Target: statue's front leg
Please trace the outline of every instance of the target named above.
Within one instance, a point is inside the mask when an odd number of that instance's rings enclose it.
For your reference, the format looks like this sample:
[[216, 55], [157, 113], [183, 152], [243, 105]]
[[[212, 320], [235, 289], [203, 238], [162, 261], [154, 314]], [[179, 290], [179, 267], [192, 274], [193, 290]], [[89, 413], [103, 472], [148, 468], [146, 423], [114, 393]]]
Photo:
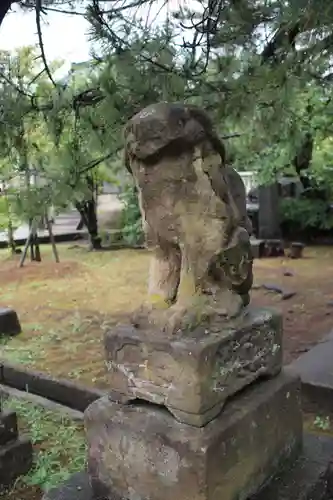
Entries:
[[[223, 241], [224, 222], [217, 219], [210, 219], [210, 224], [202, 225], [201, 229], [197, 234], [197, 240], [193, 239], [193, 225], [189, 235], [190, 244], [181, 245], [182, 255], [182, 261], [180, 281], [176, 303], [166, 311], [165, 330], [171, 333], [181, 330], [191, 329], [215, 316], [230, 318], [237, 316], [243, 308], [243, 300], [237, 291], [232, 289], [230, 281], [224, 274], [222, 269], [217, 280], [212, 270], [219, 265], [220, 256], [224, 249], [221, 245], [221, 238]], [[187, 220], [187, 227], [191, 227], [190, 220]]]
[[148, 291], [150, 304], [155, 307], [160, 305], [162, 308], [170, 306], [176, 300], [178, 288], [180, 280], [181, 262], [181, 253], [178, 246], [162, 240], [159, 246], [155, 246], [152, 253], [149, 276], [149, 284]]

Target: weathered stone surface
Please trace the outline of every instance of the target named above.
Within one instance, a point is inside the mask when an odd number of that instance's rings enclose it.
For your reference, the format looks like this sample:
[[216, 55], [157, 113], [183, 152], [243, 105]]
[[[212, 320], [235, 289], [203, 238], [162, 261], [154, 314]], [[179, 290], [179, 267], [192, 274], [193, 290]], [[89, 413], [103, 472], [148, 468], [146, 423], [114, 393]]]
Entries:
[[[305, 434], [303, 451], [291, 467], [287, 466], [283, 470], [279, 471], [277, 475], [254, 496], [249, 500], [332, 500], [333, 496], [333, 470], [330, 464], [333, 453], [333, 439], [325, 436], [316, 436], [309, 434]], [[88, 475], [86, 471], [74, 474], [62, 485], [49, 491], [44, 495], [42, 500], [104, 500], [106, 499], [94, 497]]]
[[302, 395], [303, 407], [305, 411], [310, 411], [328, 413], [333, 412], [333, 366], [332, 362], [333, 354], [333, 332], [332, 332], [314, 347], [302, 355], [291, 363], [290, 368], [293, 372], [301, 378], [302, 384]]
[[154, 324], [169, 333], [189, 329], [194, 323], [200, 325], [202, 317], [213, 316], [217, 313], [229, 318], [237, 317], [248, 304], [253, 278], [252, 268], [253, 260], [249, 235], [253, 228], [247, 215], [245, 186], [239, 174], [231, 167], [225, 166], [225, 149], [217, 134], [209, 117], [203, 109], [189, 104], [160, 102], [147, 106], [128, 121], [124, 131], [125, 164], [133, 176], [137, 187], [146, 242], [152, 253], [148, 292], [151, 307], [147, 307], [145, 313]]
[[15, 412], [10, 412], [6, 411], [0, 413], [0, 446], [4, 445], [13, 440], [15, 440], [18, 436], [17, 417]]
[[263, 257], [264, 253], [265, 242], [264, 240], [260, 240], [255, 238], [251, 238], [251, 246], [253, 258], [259, 258]]
[[100, 499], [93, 496], [88, 474], [84, 470], [84, 472], [75, 473], [62, 485], [58, 487], [54, 488], [50, 490], [44, 494], [42, 500], [103, 500], [105, 499]]
[[280, 199], [279, 192], [279, 187], [277, 182], [269, 185], [261, 185], [258, 190], [259, 204], [259, 238], [264, 239], [278, 239], [281, 233], [280, 224], [280, 220], [279, 203]]
[[105, 343], [107, 364], [111, 388], [131, 398], [138, 398], [166, 406], [177, 420], [197, 426], [203, 426], [220, 412], [227, 398], [261, 376], [274, 376], [280, 371], [282, 362], [282, 317], [277, 313], [267, 309], [253, 310], [249, 309], [247, 315], [232, 322], [223, 322], [211, 327], [209, 332], [202, 326], [185, 335], [168, 337], [155, 331], [139, 331], [133, 326], [118, 326], [106, 334]]
[[264, 257], [277, 257], [285, 255], [283, 241], [279, 239], [267, 239], [266, 241], [265, 239], [264, 252]]
[[301, 447], [302, 437], [302, 421], [300, 405], [300, 384], [298, 379], [283, 372], [274, 379], [257, 384], [249, 388], [228, 404], [224, 412], [202, 429], [178, 422], [164, 409], [151, 404], [124, 405], [113, 402], [105, 397], [93, 403], [85, 412], [85, 422], [88, 445], [88, 467], [94, 492], [108, 499], [173, 500], [244, 500], [256, 492], [263, 483], [273, 476], [280, 466], [296, 456]]
[[33, 451], [31, 441], [25, 438], [21, 438], [0, 448], [0, 491], [11, 486], [16, 479], [21, 475], [28, 473], [32, 465]]
[[293, 242], [291, 245], [289, 254], [290, 258], [295, 259], [301, 258], [303, 255], [303, 251], [305, 246], [303, 243], [299, 242]]
[[263, 488], [253, 497], [248, 500], [332, 500], [333, 496], [332, 482], [333, 476], [333, 470], [331, 464], [333, 453], [333, 439], [325, 436], [317, 436], [306, 434], [304, 440], [303, 451], [295, 462], [289, 466], [285, 467]]
[[11, 336], [17, 335], [17, 334], [21, 333], [21, 328], [19, 320], [16, 312], [9, 308], [0, 308], [0, 337], [4, 335]]

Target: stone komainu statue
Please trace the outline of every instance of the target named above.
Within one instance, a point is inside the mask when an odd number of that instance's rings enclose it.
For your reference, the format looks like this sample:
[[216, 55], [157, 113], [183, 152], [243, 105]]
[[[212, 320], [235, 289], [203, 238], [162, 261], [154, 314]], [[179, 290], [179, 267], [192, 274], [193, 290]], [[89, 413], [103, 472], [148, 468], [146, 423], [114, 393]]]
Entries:
[[187, 327], [212, 315], [231, 317], [237, 316], [241, 310], [249, 301], [249, 291], [252, 285], [252, 257], [249, 236], [251, 224], [247, 216], [244, 184], [236, 171], [225, 165], [225, 149], [215, 132], [209, 116], [198, 107], [177, 103], [162, 102], [147, 107], [133, 117], [125, 126], [125, 162], [136, 183], [145, 234], [148, 247], [153, 253], [149, 283], [149, 294], [153, 312], [164, 308], [164, 326], [173, 331]]

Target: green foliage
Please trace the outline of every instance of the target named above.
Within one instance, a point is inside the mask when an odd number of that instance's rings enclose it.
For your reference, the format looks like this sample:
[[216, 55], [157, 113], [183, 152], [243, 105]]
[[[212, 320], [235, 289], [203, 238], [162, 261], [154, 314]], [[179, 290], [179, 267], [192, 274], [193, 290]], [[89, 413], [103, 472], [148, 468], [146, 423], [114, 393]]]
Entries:
[[3, 231], [7, 229], [8, 225], [8, 215], [7, 204], [5, 199], [4, 196], [0, 196], [0, 231]]
[[13, 230], [18, 228], [21, 222], [20, 218], [17, 214], [15, 210], [15, 195], [11, 192], [7, 192], [1, 195], [0, 196], [0, 231], [7, 231], [10, 224]]
[[288, 224], [293, 228], [297, 230], [328, 230], [333, 229], [333, 213], [327, 202], [320, 200], [316, 200], [292, 198], [286, 198], [281, 200], [280, 208], [281, 212], [281, 222]]
[[[87, 10], [93, 40], [98, 42], [98, 57], [83, 64], [74, 66], [66, 81], [54, 88], [44, 71], [35, 49], [28, 47], [16, 53], [2, 53], [0, 73], [2, 117], [0, 125], [0, 159], [7, 167], [0, 167], [0, 175], [27, 174], [33, 167], [44, 182], [42, 187], [32, 188], [27, 185], [19, 190], [15, 211], [26, 218], [38, 213], [46, 203], [59, 207], [89, 199], [95, 195], [86, 173], [92, 171], [95, 187], [107, 178], [117, 178], [124, 168], [119, 155], [122, 148], [122, 129], [126, 121], [142, 107], [159, 100], [185, 101], [204, 106], [210, 111], [221, 134], [239, 132], [239, 136], [226, 142], [228, 156], [238, 170], [255, 170], [261, 182], [268, 182], [283, 174], [294, 173], [307, 134], [313, 139], [313, 147], [302, 167], [309, 168], [311, 180], [323, 182], [333, 193], [333, 175], [330, 167], [333, 161], [332, 125], [333, 101], [331, 97], [330, 49], [326, 23], [306, 5], [296, 10], [292, 3], [282, 4], [273, 0], [262, 4], [244, 0], [239, 8], [228, 0], [223, 5], [223, 15], [216, 14], [213, 30], [210, 25], [199, 31], [206, 22], [200, 14], [200, 3], [183, 9], [171, 9], [166, 20], [150, 25], [125, 7], [106, 14], [96, 1]], [[133, 237], [140, 229], [133, 209], [128, 207], [129, 219], [124, 226]], [[52, 71], [61, 65], [56, 61], [51, 63]], [[333, 9], [327, 7], [328, 17], [333, 16]]]
[[[3, 177], [11, 178], [20, 173], [23, 182], [17, 192], [13, 206], [17, 215], [26, 221], [31, 218], [41, 216], [47, 206], [52, 205], [57, 209], [89, 200], [96, 197], [103, 180], [118, 182], [119, 174], [124, 168], [120, 152], [122, 148], [122, 129], [128, 118], [147, 104], [162, 99], [179, 99], [184, 93], [184, 78], [171, 74], [166, 78], [164, 73], [158, 68], [137, 58], [137, 54], [142, 48], [141, 40], [134, 34], [129, 48], [118, 52], [108, 50], [102, 61], [91, 61], [72, 70], [65, 84], [58, 84], [55, 90], [44, 72], [40, 70], [40, 62], [34, 49], [28, 48], [12, 54], [4, 53], [2, 69], [0, 73], [0, 96], [4, 109], [4, 123], [0, 125], [2, 135], [0, 143], [0, 161], [7, 161], [6, 172], [2, 169]], [[165, 40], [164, 32], [154, 33], [143, 49], [147, 57], [157, 54], [161, 65], [171, 64], [177, 52], [171, 41], [162, 47]], [[37, 185], [31, 185], [31, 173], [36, 177]], [[134, 237], [139, 238], [139, 223]], [[132, 229], [125, 238], [132, 239]]]
[[139, 207], [137, 192], [133, 183], [126, 183], [120, 196], [120, 198], [124, 204], [124, 208], [122, 213], [121, 228], [121, 237], [124, 242], [130, 245], [142, 244], [144, 239], [141, 215]]
[[316, 416], [314, 422], [314, 426], [317, 428], [322, 431], [329, 431], [331, 427], [331, 423], [330, 418], [329, 416], [324, 417], [318, 416]]
[[[198, 1], [189, 7], [172, 9], [162, 30], [157, 31], [148, 21], [141, 28], [140, 16], [145, 16], [142, 2], [135, 14], [129, 8], [121, 8], [108, 16], [96, 7], [88, 10], [93, 38], [100, 43], [107, 54], [121, 54], [118, 60], [127, 61], [126, 86], [132, 90], [131, 102], [135, 103], [135, 97], [139, 88], [144, 98], [139, 100], [141, 107], [148, 102], [160, 99], [180, 99], [204, 106], [211, 112], [221, 133], [239, 132], [241, 137], [230, 139], [226, 145], [236, 169], [257, 171], [261, 182], [268, 182], [283, 174], [295, 174], [294, 160], [302, 148], [305, 135], [310, 134], [314, 140], [313, 158], [310, 151], [308, 163], [315, 181], [323, 177], [323, 170], [332, 160], [332, 149], [328, 142], [332, 131], [331, 120], [333, 109], [330, 82], [330, 50], [324, 44], [330, 40], [328, 33], [321, 31], [320, 25], [327, 26], [323, 19], [313, 14], [310, 4], [304, 5], [304, 10], [295, 9], [292, 3], [284, 4], [274, 1], [254, 4], [246, 0], [238, 7], [230, 1], [223, 2], [223, 13], [217, 14], [222, 4], [215, 5], [213, 28], [205, 25], [205, 15]], [[140, 78], [136, 78], [134, 68], [141, 68]], [[175, 43], [176, 38], [184, 37], [182, 46]], [[124, 104], [125, 116], [129, 117], [127, 100]], [[115, 79], [118, 86], [120, 81], [118, 72]], [[329, 15], [333, 16], [333, 9], [327, 8]], [[151, 89], [150, 82], [157, 83]]]

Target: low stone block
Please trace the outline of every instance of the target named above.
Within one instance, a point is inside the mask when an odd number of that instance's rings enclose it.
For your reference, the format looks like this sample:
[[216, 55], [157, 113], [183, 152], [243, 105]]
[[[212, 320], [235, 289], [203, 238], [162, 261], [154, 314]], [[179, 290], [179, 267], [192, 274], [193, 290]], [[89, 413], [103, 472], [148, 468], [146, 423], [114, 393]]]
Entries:
[[147, 403], [122, 405], [105, 397], [93, 403], [85, 412], [85, 422], [88, 446], [88, 468], [94, 495], [110, 500], [131, 499], [158, 500], [244, 500], [250, 497], [284, 465], [297, 456], [302, 444], [302, 423], [299, 379], [283, 372], [279, 376], [248, 388], [227, 404], [225, 411], [203, 428], [177, 422], [166, 409]]
[[304, 411], [318, 413], [328, 414], [333, 412], [333, 366], [332, 362], [333, 352], [333, 331], [325, 337], [314, 347], [300, 356], [289, 365], [290, 370], [300, 377], [302, 382], [302, 398]]
[[4, 490], [12, 485], [19, 476], [28, 473], [32, 466], [33, 452], [32, 445], [29, 439], [23, 438], [19, 438], [19, 439], [7, 445], [0, 448], [0, 491]]
[[24, 391], [26, 391], [49, 399], [79, 411], [84, 411], [91, 402], [103, 396], [106, 392], [95, 388], [90, 388], [76, 382], [64, 379], [58, 379], [41, 372], [23, 369], [19, 366], [15, 366], [8, 363], [3, 363], [2, 368], [2, 378], [1, 382], [5, 385]]
[[11, 336], [17, 335], [17, 334], [21, 333], [21, 326], [17, 314], [13, 309], [7, 308], [0, 308], [0, 337], [4, 335]]
[[119, 325], [106, 334], [105, 341], [106, 358], [111, 389], [130, 398], [137, 398], [166, 406], [176, 419], [182, 422], [201, 427], [218, 415], [228, 398], [261, 376], [274, 376], [282, 369], [282, 316], [272, 310], [262, 309], [250, 309], [245, 316], [229, 322], [221, 320], [220, 324], [211, 325], [208, 329], [201, 326], [192, 331], [169, 337], [160, 332], [138, 329], [131, 325]]
[[265, 242], [264, 240], [259, 240], [255, 238], [251, 238], [250, 243], [251, 241], [251, 246], [253, 258], [259, 258], [263, 257], [264, 252]]
[[86, 471], [82, 471], [74, 474], [60, 486], [53, 488], [47, 492], [43, 495], [42, 500], [105, 500], [100, 498], [93, 498], [89, 477]]
[[18, 438], [17, 416], [15, 412], [9, 412], [8, 411], [0, 413], [0, 446], [4, 445]]

